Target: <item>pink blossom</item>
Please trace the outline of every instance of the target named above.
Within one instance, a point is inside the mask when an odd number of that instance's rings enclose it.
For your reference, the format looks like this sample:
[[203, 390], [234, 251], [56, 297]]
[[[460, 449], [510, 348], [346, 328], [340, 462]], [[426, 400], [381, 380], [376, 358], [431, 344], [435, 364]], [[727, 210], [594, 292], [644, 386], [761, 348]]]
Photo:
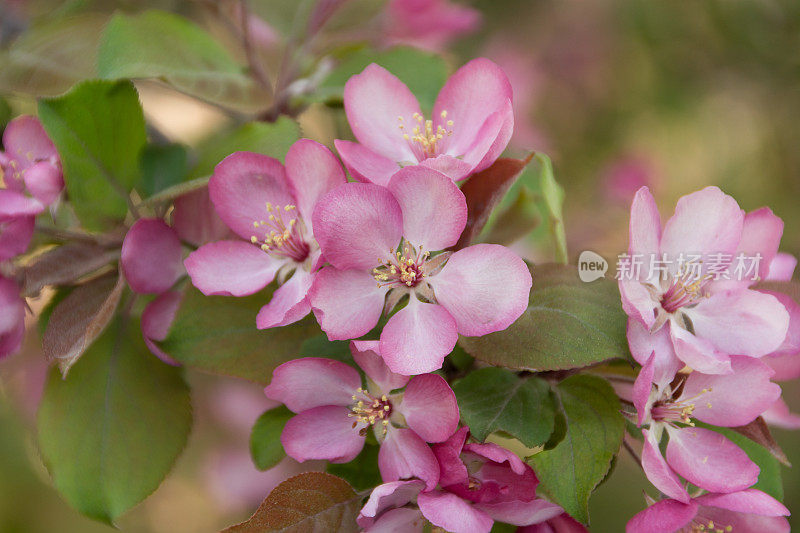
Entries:
[[4, 220], [0, 215], [0, 262], [12, 259], [26, 251], [32, 238], [35, 226], [35, 215], [22, 216], [12, 217]]
[[671, 499], [664, 499], [653, 504], [633, 517], [626, 526], [626, 533], [662, 533], [707, 531], [711, 533], [724, 533], [731, 532], [756, 533], [764, 532], [777, 533], [790, 531], [789, 523], [784, 517], [789, 515], [788, 509], [772, 497], [756, 489], [749, 489], [725, 494], [708, 493], [684, 502]]
[[[459, 414], [454, 393], [444, 379], [435, 374], [424, 374], [411, 378], [393, 373], [384, 364], [378, 353], [378, 341], [354, 341], [351, 345], [354, 359], [368, 377], [367, 387], [361, 388], [361, 378], [355, 369], [336, 360], [308, 357], [284, 363], [274, 371], [272, 381], [265, 391], [268, 398], [282, 402], [297, 415], [286, 424], [280, 439], [288, 455], [301, 462], [311, 459], [323, 459], [343, 464], [354, 459], [364, 446], [367, 431], [372, 428], [381, 444], [378, 461], [382, 477], [387, 481], [416, 477], [423, 480], [429, 488], [434, 488], [440, 475], [433, 453], [424, 442], [440, 442], [445, 440], [457, 429]], [[404, 392], [391, 392], [404, 387]]]
[[434, 51], [440, 51], [446, 47], [448, 43], [458, 37], [476, 31], [482, 21], [480, 11], [445, 0], [390, 0], [385, 12], [384, 33], [387, 44], [405, 44]]
[[[648, 478], [662, 493], [688, 504], [690, 496], [677, 477], [676, 472], [695, 485], [713, 492], [726, 493], [745, 489], [757, 482], [759, 469], [741, 449], [723, 435], [708, 429], [694, 427], [693, 418], [715, 426], [734, 427], [748, 424], [770, 407], [780, 396], [780, 388], [769, 381], [773, 371], [759, 360], [743, 356], [731, 356], [732, 374], [710, 375], [692, 372], [673, 389], [673, 384], [652, 384], [655, 371], [655, 353], [642, 369], [633, 388], [633, 402], [637, 409], [639, 425], [650, 425], [643, 432], [645, 439], [642, 455], [642, 466]], [[659, 444], [665, 431], [669, 437], [665, 460], [660, 451]]]
[[668, 257], [667, 271], [663, 274], [656, 269], [643, 268], [641, 279], [620, 279], [619, 285], [624, 309], [629, 316], [628, 338], [633, 356], [643, 365], [655, 351], [655, 381], [668, 381], [676, 369], [685, 365], [707, 374], [731, 372], [730, 354], [760, 357], [773, 352], [785, 339], [789, 323], [788, 311], [774, 296], [750, 289], [751, 280], [718, 279], [708, 271], [708, 263], [702, 263], [701, 276], [680, 267], [680, 254], [701, 254], [705, 261], [716, 254], [761, 256], [757, 277], [764, 277], [768, 266], [776, 254], [783, 227], [782, 221], [766, 208], [745, 215], [734, 199], [715, 187], [709, 187], [684, 197], [678, 202], [675, 213], [662, 230], [659, 213], [648, 189], [644, 187], [636, 194], [631, 210], [629, 255], [650, 258]]
[[346, 181], [343, 170], [334, 156], [325, 146], [310, 140], [301, 139], [292, 146], [287, 155], [285, 168], [277, 159], [254, 153], [238, 152], [228, 157], [217, 166], [209, 184], [210, 196], [219, 216], [232, 231], [244, 240], [225, 240], [206, 244], [188, 256], [184, 264], [194, 285], [206, 295], [223, 295], [244, 296], [258, 292], [277, 277], [282, 284], [274, 293], [271, 301], [261, 308], [256, 320], [259, 329], [286, 325], [300, 320], [310, 312], [307, 295], [321, 256], [314, 234], [311, 215], [318, 199], [327, 192]]
[[455, 252], [434, 253], [455, 244], [465, 226], [467, 211], [464, 195], [447, 176], [423, 166], [413, 166], [400, 170], [385, 187], [364, 183], [349, 183], [331, 191], [319, 203], [314, 213], [314, 223], [323, 255], [330, 264], [319, 272], [309, 294], [315, 316], [330, 339], [357, 338], [372, 330], [384, 310], [390, 311], [408, 294], [408, 304], [391, 317], [381, 333], [380, 352], [392, 372], [409, 375], [431, 372], [441, 367], [444, 357], [452, 351], [459, 335], [478, 336], [507, 328], [526, 310], [531, 283], [530, 271], [521, 259], [506, 247], [480, 243]]
[[565, 513], [561, 514], [542, 523], [518, 528], [517, 533], [588, 533], [587, 528]]
[[181, 242], [175, 232], [161, 218], [138, 219], [127, 232], [122, 245], [120, 263], [126, 279], [132, 290], [141, 294], [160, 294], [168, 290], [183, 274]]
[[348, 170], [357, 180], [385, 185], [401, 167], [420, 164], [439, 171], [458, 181], [491, 165], [500, 155], [510, 140], [513, 130], [512, 89], [506, 76], [496, 64], [480, 57], [468, 63], [451, 76], [437, 97], [431, 118], [426, 120], [415, 97], [399, 79], [377, 64], [371, 64], [360, 74], [351, 77], [345, 85], [344, 96], [345, 109], [350, 126], [358, 142], [335, 140], [335, 146]]
[[21, 116], [11, 121], [6, 128], [3, 135], [4, 152], [0, 152], [0, 167], [5, 188], [0, 188], [0, 222], [20, 217], [30, 217], [42, 212], [49, 205], [57, 200], [64, 186], [59, 156], [54, 145], [37, 118], [32, 116]]
[[653, 187], [657, 182], [658, 175], [654, 163], [650, 158], [640, 154], [625, 154], [610, 163], [603, 173], [603, 189], [608, 199], [617, 204], [627, 204], [631, 196], [644, 186]]
[[21, 347], [25, 331], [24, 319], [25, 315], [25, 302], [20, 296], [20, 290], [16, 283], [7, 278], [0, 276], [0, 359], [17, 352]]

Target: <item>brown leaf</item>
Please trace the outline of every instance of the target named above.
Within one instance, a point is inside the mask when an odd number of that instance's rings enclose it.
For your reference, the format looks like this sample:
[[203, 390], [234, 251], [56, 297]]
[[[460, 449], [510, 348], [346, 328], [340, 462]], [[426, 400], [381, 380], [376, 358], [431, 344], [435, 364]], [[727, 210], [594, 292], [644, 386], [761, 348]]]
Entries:
[[84, 276], [94, 272], [118, 258], [119, 250], [112, 250], [92, 243], [70, 243], [47, 251], [39, 256], [23, 270], [23, 284], [22, 292], [24, 296], [35, 296], [47, 285], [59, 285], [75, 282]]
[[791, 464], [783, 451], [774, 439], [766, 423], [761, 416], [754, 420], [754, 421], [747, 425], [733, 428], [732, 429], [764, 447], [780, 462], [786, 466], [791, 468]]
[[500, 202], [525, 167], [531, 160], [534, 154], [532, 153], [523, 160], [507, 158], [500, 158], [488, 168], [472, 176], [461, 188], [466, 197], [468, 209], [468, 217], [465, 229], [454, 248], [456, 250], [466, 247], [478, 236], [483, 229], [492, 211]]
[[763, 281], [753, 286], [752, 289], [767, 291], [776, 292], [785, 294], [790, 297], [800, 305], [800, 283], [791, 281]]
[[225, 529], [225, 533], [267, 533], [271, 532], [314, 533], [336, 532], [341, 533], [357, 532], [359, 529], [356, 523], [362, 497], [357, 495], [346, 481], [330, 474], [319, 472], [308, 472], [291, 478], [281, 483], [270, 493], [250, 519], [242, 523]]
[[93, 280], [77, 287], [53, 309], [43, 337], [43, 351], [48, 361], [57, 361], [64, 378], [70, 368], [101, 333], [110, 321], [119, 302], [125, 285], [122, 276], [114, 273]]

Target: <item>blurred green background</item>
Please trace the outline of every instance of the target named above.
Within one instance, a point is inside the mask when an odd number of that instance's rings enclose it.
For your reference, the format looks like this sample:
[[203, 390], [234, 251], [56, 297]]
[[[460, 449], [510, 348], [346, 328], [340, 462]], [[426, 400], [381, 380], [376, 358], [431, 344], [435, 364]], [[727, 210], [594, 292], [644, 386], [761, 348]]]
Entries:
[[[552, 156], [558, 180], [566, 190], [566, 230], [572, 255], [589, 248], [612, 256], [627, 247], [627, 207], [637, 186], [649, 184], [666, 216], [679, 197], [707, 185], [717, 185], [736, 198], [746, 211], [767, 204], [786, 222], [782, 250], [800, 255], [800, 3], [796, 0], [712, 0], [673, 2], [646, 0], [482, 0], [470, 4], [482, 11], [485, 20], [479, 32], [458, 41], [446, 54], [452, 66], [484, 54], [505, 67], [515, 88], [516, 134], [509, 152], [521, 155], [534, 148]], [[58, 497], [37, 457], [32, 431], [42, 371], [34, 328], [23, 352], [0, 365], [0, 533], [81, 532], [109, 531], [108, 527], [80, 517]], [[187, 450], [171, 476], [150, 498], [123, 517], [119, 525], [124, 532], [180, 532], [213, 531], [249, 515], [256, 504], [220, 505], [209, 465], [222, 449], [247, 454], [247, 421], [234, 430], [211, 408], [220, 386], [217, 379], [190, 373], [198, 419]], [[623, 452], [610, 479], [599, 488], [591, 500], [592, 531], [622, 531], [628, 518], [644, 507], [642, 491], [649, 488], [636, 464]], [[0, 1], [32, 17], [58, 9], [138, 9], [143, 3], [190, 12], [194, 2]], [[192, 108], [165, 111], [156, 94], [144, 107], [168, 130], [176, 122], [175, 132], [197, 129], [196, 120], [216, 126], [220, 119], [209, 110], [197, 116]], [[786, 505], [792, 510], [800, 510], [800, 470], [783, 469]], [[260, 412], [258, 387], [230, 384], [243, 401], [231, 409]], [[800, 465], [800, 435], [776, 429], [775, 435], [792, 462]], [[303, 118], [305, 132], [320, 132], [321, 139], [331, 135], [329, 123], [342, 120], [310, 113]], [[536, 260], [550, 260], [548, 248], [535, 240], [520, 244], [520, 249]], [[32, 19], [5, 20], [0, 24], [8, 41]], [[793, 383], [784, 387], [787, 403], [800, 412], [800, 388]], [[32, 99], [8, 98], [15, 112], [31, 111]]]

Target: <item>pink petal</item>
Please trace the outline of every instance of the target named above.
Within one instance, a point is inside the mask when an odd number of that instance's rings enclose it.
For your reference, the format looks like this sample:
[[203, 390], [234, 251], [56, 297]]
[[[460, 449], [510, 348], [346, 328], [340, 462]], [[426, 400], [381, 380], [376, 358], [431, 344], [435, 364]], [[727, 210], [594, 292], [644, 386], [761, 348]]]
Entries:
[[217, 165], [208, 186], [211, 199], [219, 216], [237, 235], [249, 241], [251, 237], [265, 229], [253, 227], [255, 222], [268, 221], [269, 213], [266, 207], [267, 203], [281, 208], [287, 205], [294, 205], [295, 201], [291, 194], [283, 165], [277, 159], [250, 152], [237, 152], [230, 155]]
[[348, 406], [354, 403], [352, 397], [361, 384], [361, 379], [357, 371], [346, 363], [326, 358], [306, 357], [283, 363], [274, 370], [270, 384], [264, 390], [266, 397], [282, 403], [294, 412], [298, 413], [321, 406]]
[[442, 442], [448, 439], [458, 428], [459, 416], [459, 411], [454, 392], [442, 377], [434, 374], [424, 374], [413, 377], [406, 387], [402, 402], [398, 408], [403, 415], [409, 427], [424, 440], [431, 443]]
[[706, 188], [683, 197], [678, 201], [674, 216], [666, 223], [661, 240], [661, 252], [667, 253], [669, 257], [676, 258], [679, 254], [696, 253], [734, 253], [739, 243], [742, 231], [744, 216], [736, 201], [716, 187], [706, 187]]
[[409, 377], [391, 372], [380, 355], [379, 346], [379, 341], [373, 341], [369, 340], [361, 341], [357, 340], [350, 343], [351, 352], [355, 361], [365, 373], [369, 379], [373, 381], [383, 393], [388, 393], [393, 390], [404, 387], [409, 382]]
[[653, 298], [643, 283], [639, 281], [629, 280], [619, 280], [618, 284], [622, 302], [623, 309], [628, 316], [641, 322], [648, 330], [655, 324], [656, 316], [656, 311], [660, 306]]
[[399, 117], [403, 117], [403, 122], [408, 128], [412, 127], [412, 114], [420, 112], [420, 107], [415, 97], [404, 83], [381, 66], [373, 63], [366, 67], [363, 72], [350, 78], [345, 85], [344, 94], [344, 105], [349, 124], [357, 140], [369, 149], [395, 161], [406, 161], [415, 162], [416, 158], [408, 142], [403, 137], [403, 132], [399, 127]]
[[758, 466], [750, 460], [746, 453], [723, 435], [707, 429], [693, 427], [674, 429], [668, 426], [669, 438], [666, 453], [667, 463], [679, 474], [695, 485], [709, 491], [726, 493], [738, 491], [749, 487], [756, 483], [760, 470]]
[[648, 187], [644, 186], [639, 189], [634, 197], [631, 208], [629, 231], [629, 254], [657, 254], [659, 251], [661, 235], [661, 218], [655, 201]]
[[721, 528], [725, 530], [730, 527], [732, 531], [750, 533], [789, 533], [791, 529], [789, 524], [786, 518], [777, 516], [764, 516], [753, 514], [747, 514], [734, 512], [714, 507], [699, 506], [696, 521], [708, 523], [713, 521], [717, 529]]
[[258, 329], [262, 329], [283, 326], [299, 321], [310, 313], [311, 309], [307, 296], [314, 278], [310, 273], [298, 267], [292, 277], [275, 291], [269, 303], [263, 306], [257, 315], [256, 322]]
[[413, 500], [421, 490], [425, 489], [425, 483], [418, 480], [409, 480], [407, 481], [393, 481], [379, 485], [373, 489], [367, 501], [364, 505], [359, 514], [358, 522], [363, 528], [374, 523], [374, 520], [389, 509], [402, 507]]
[[794, 429], [800, 429], [800, 415], [798, 415], [791, 413], [787, 404], [782, 399], [778, 399], [770, 408], [763, 413], [762, 416], [766, 423], [772, 426], [793, 430]]
[[6, 221], [12, 218], [35, 215], [44, 211], [45, 207], [41, 202], [34, 198], [29, 197], [20, 192], [16, 192], [9, 189], [0, 189], [0, 221]]
[[[300, 214], [307, 224], [311, 223], [315, 205], [322, 196], [347, 181], [343, 170], [339, 162], [326, 146], [308, 139], [300, 139], [293, 144], [286, 155], [285, 162], [286, 174]], [[311, 233], [314, 229], [308, 228]]]
[[[464, 155], [464, 161], [472, 161], [482, 155], [475, 166], [473, 172], [479, 172], [491, 166], [504, 151], [512, 137], [514, 129], [514, 115], [512, 102], [509, 98], [500, 109], [488, 117], [479, 131], [473, 144]], [[488, 144], [488, 149], [484, 147]]]
[[524, 475], [530, 471], [530, 467], [519, 458], [516, 454], [505, 448], [496, 444], [489, 442], [484, 443], [471, 443], [463, 445], [463, 451], [472, 453], [498, 464], [508, 463], [511, 471], [520, 476]]
[[704, 299], [695, 307], [686, 312], [692, 321], [696, 335], [711, 342], [717, 350], [727, 353], [760, 357], [776, 350], [785, 339], [789, 324], [789, 315], [786, 309], [774, 296], [750, 290], [738, 290], [718, 293]]
[[542, 523], [558, 516], [564, 512], [562, 508], [557, 505], [542, 499], [538, 498], [529, 502], [519, 501], [512, 501], [492, 503], [486, 503], [476, 504], [474, 508], [484, 511], [494, 520], [518, 526], [524, 526]]
[[513, 99], [513, 92], [507, 77], [499, 66], [486, 58], [477, 58], [464, 65], [450, 77], [440, 92], [434, 106], [433, 115], [438, 121], [443, 111], [447, 112], [446, 120], [453, 120], [453, 134], [448, 140], [447, 153], [456, 156], [465, 154], [473, 144], [486, 119], [493, 113], [504, 108], [507, 102]]
[[[782, 394], [779, 386], [770, 382], [772, 371], [768, 366], [756, 359], [744, 356], [731, 356], [732, 374], [722, 375], [707, 375], [696, 372], [690, 374], [684, 386], [681, 397], [694, 404], [693, 417], [709, 424], [726, 427], [736, 427], [745, 425], [751, 422], [772, 405]], [[741, 394], [746, 390], [747, 395]]]
[[29, 192], [40, 202], [44, 205], [49, 205], [55, 202], [64, 187], [64, 183], [61, 169], [47, 160], [35, 164], [27, 169], [24, 174], [24, 179], [25, 185]]
[[181, 244], [174, 230], [160, 219], [138, 219], [127, 232], [122, 245], [120, 262], [127, 281], [135, 292], [143, 294], [159, 294], [169, 289], [183, 273]]
[[588, 533], [588, 529], [566, 513], [562, 514], [549, 520], [545, 523], [539, 524], [535, 524], [522, 528], [518, 528], [517, 533]]
[[728, 355], [717, 350], [707, 339], [699, 337], [678, 326], [670, 323], [670, 334], [677, 357], [688, 366], [697, 371], [708, 374], [725, 374], [731, 372], [730, 359]]
[[388, 187], [400, 205], [403, 223], [403, 236], [416, 246], [421, 246], [427, 251], [437, 251], [453, 246], [458, 240], [467, 222], [467, 208], [465, 196], [450, 178], [434, 170], [421, 166], [408, 166], [396, 173], [392, 178]]
[[697, 513], [698, 506], [693, 500], [685, 503], [671, 499], [667, 499], [657, 502], [634, 516], [626, 525], [626, 533], [672, 533], [679, 530], [689, 524]]
[[433, 453], [426, 443], [410, 429], [402, 428], [396, 428], [389, 426], [387, 434], [380, 448], [378, 459], [379, 470], [384, 481], [394, 481], [402, 479], [417, 478], [425, 482], [426, 490], [432, 490], [439, 482], [439, 466]]
[[0, 276], [0, 359], [16, 352], [21, 346], [25, 331], [24, 319], [25, 315], [25, 304], [20, 295], [19, 287], [11, 280]]
[[767, 277], [770, 266], [777, 253], [784, 227], [783, 221], [773, 213], [771, 209], [765, 207], [746, 214], [744, 219], [741, 239], [736, 253], [742, 253], [749, 257], [754, 257], [759, 253], [762, 258], [759, 263], [758, 275], [761, 280]]
[[0, 220], [0, 261], [9, 260], [23, 253], [27, 250], [35, 228], [35, 216], [23, 216], [4, 221]]
[[632, 397], [633, 403], [637, 411], [637, 420], [640, 427], [650, 416], [650, 405], [649, 401], [653, 387], [653, 380], [655, 369], [655, 351], [651, 356], [640, 371], [633, 385]]
[[800, 305], [790, 295], [771, 291], [760, 291], [774, 296], [786, 309], [789, 314], [789, 325], [786, 337], [778, 349], [764, 357], [764, 361], [776, 370], [775, 379], [779, 381], [794, 379], [800, 375], [798, 356], [800, 352]]
[[766, 278], [767, 280], [782, 281], [790, 281], [798, 262], [797, 258], [787, 253], [777, 253], [773, 259], [769, 264], [768, 272]]
[[183, 263], [194, 285], [206, 295], [223, 295], [244, 296], [252, 294], [262, 289], [272, 281], [276, 273], [283, 263], [275, 260], [254, 245], [240, 241], [221, 241], [207, 244], [190, 254]]
[[354, 178], [362, 182], [373, 183], [377, 185], [386, 186], [393, 175], [401, 168], [396, 161], [372, 151], [365, 146], [354, 142], [336, 139], [333, 143], [347, 169]]
[[284, 427], [281, 437], [281, 442], [287, 454], [291, 457], [300, 462], [312, 459], [328, 460], [334, 463], [346, 463], [351, 461], [359, 454], [363, 447], [365, 438], [359, 434], [359, 427], [353, 427], [353, 419], [349, 417], [350, 411], [344, 407], [333, 405], [325, 405], [302, 412], [289, 420]]
[[655, 439], [652, 431], [642, 430], [644, 438], [644, 442], [641, 459], [644, 472], [649, 481], [658, 489], [663, 493], [668, 496], [684, 503], [690, 503], [690, 498], [685, 488], [665, 460], [659, 449], [658, 443]]
[[421, 302], [412, 294], [408, 305], [391, 317], [381, 333], [380, 342], [380, 351], [387, 365], [393, 372], [406, 375], [415, 375], [434, 371], [440, 369], [444, 359], [454, 348], [458, 338], [455, 320], [445, 308], [439, 305]]
[[166, 339], [183, 297], [183, 293], [176, 291], [168, 291], [163, 293], [145, 307], [141, 317], [141, 329], [145, 343], [150, 351], [165, 363], [177, 367], [181, 364], [160, 348], [156, 343]]
[[441, 272], [430, 278], [429, 282], [434, 288], [437, 301], [455, 318], [460, 335], [478, 336], [505, 329], [510, 325], [527, 309], [532, 280], [530, 272], [524, 261], [508, 248], [493, 244], [477, 244], [458, 251], [450, 257]]
[[422, 533], [424, 529], [426, 522], [419, 509], [408, 507], [392, 509], [383, 514], [374, 524], [364, 529], [364, 533]]
[[228, 227], [217, 214], [209, 194], [207, 187], [180, 196], [174, 202], [174, 207], [172, 215], [172, 225], [179, 237], [183, 240], [196, 246], [201, 246], [205, 244], [230, 237], [232, 233]]
[[326, 194], [318, 203], [313, 217], [315, 236], [326, 259], [336, 268], [369, 270], [382, 264], [390, 254], [393, 254], [401, 240], [403, 216], [398, 202], [386, 188], [377, 185], [364, 183], [347, 183]]
[[463, 448], [469, 433], [469, 427], [462, 427], [453, 434], [448, 440], [443, 443], [434, 445], [433, 450], [440, 467], [440, 484], [444, 487], [465, 483], [468, 479], [468, 473], [466, 467], [460, 457]]
[[422, 160], [418, 165], [435, 170], [447, 176], [453, 181], [457, 181], [467, 178], [473, 171], [474, 165], [463, 160], [446, 154], [442, 154]]
[[493, 525], [493, 519], [484, 512], [477, 509], [467, 502], [454, 494], [438, 491], [421, 493], [416, 500], [419, 507], [426, 519], [434, 525], [453, 533], [489, 533]]
[[3, 145], [8, 155], [26, 168], [34, 161], [49, 160], [53, 162], [57, 162], [58, 154], [56, 148], [46, 133], [39, 120], [33, 116], [25, 115], [16, 118], [7, 125], [3, 135]]
[[696, 499], [697, 503], [703, 506], [715, 507], [735, 512], [760, 515], [765, 516], [787, 516], [791, 513], [783, 504], [771, 496], [757, 489], [747, 489], [738, 492], [723, 494], [716, 494], [712, 493], [703, 495]]
[[360, 337], [370, 331], [377, 323], [382, 313], [386, 289], [377, 287], [375, 279], [368, 273], [357, 270], [339, 270], [333, 267], [325, 267], [317, 273], [308, 295], [309, 301], [317, 321], [330, 340], [342, 340]]
[[632, 355], [636, 361], [643, 365], [647, 363], [651, 355], [655, 354], [653, 365], [653, 375], [652, 382], [662, 388], [671, 382], [677, 372], [683, 367], [684, 363], [677, 358], [670, 334], [672, 326], [668, 321], [662, 328], [652, 334], [637, 320], [629, 318], [627, 328], [627, 337]]

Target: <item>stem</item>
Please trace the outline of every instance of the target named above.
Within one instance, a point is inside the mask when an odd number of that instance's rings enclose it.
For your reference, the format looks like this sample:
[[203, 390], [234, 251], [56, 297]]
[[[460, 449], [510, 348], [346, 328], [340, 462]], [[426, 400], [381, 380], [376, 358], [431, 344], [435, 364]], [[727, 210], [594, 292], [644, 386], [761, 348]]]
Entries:
[[637, 452], [636, 452], [628, 441], [627, 433], [623, 438], [623, 445], [625, 448], [635, 460], [638, 465], [642, 468], [641, 458]]
[[262, 87], [267, 93], [271, 100], [273, 96], [272, 87], [266, 73], [263, 68], [258, 58], [250, 37], [249, 28], [249, 22], [250, 12], [246, 0], [240, 0], [241, 30], [241, 34], [243, 46], [250, 70], [254, 78]]

